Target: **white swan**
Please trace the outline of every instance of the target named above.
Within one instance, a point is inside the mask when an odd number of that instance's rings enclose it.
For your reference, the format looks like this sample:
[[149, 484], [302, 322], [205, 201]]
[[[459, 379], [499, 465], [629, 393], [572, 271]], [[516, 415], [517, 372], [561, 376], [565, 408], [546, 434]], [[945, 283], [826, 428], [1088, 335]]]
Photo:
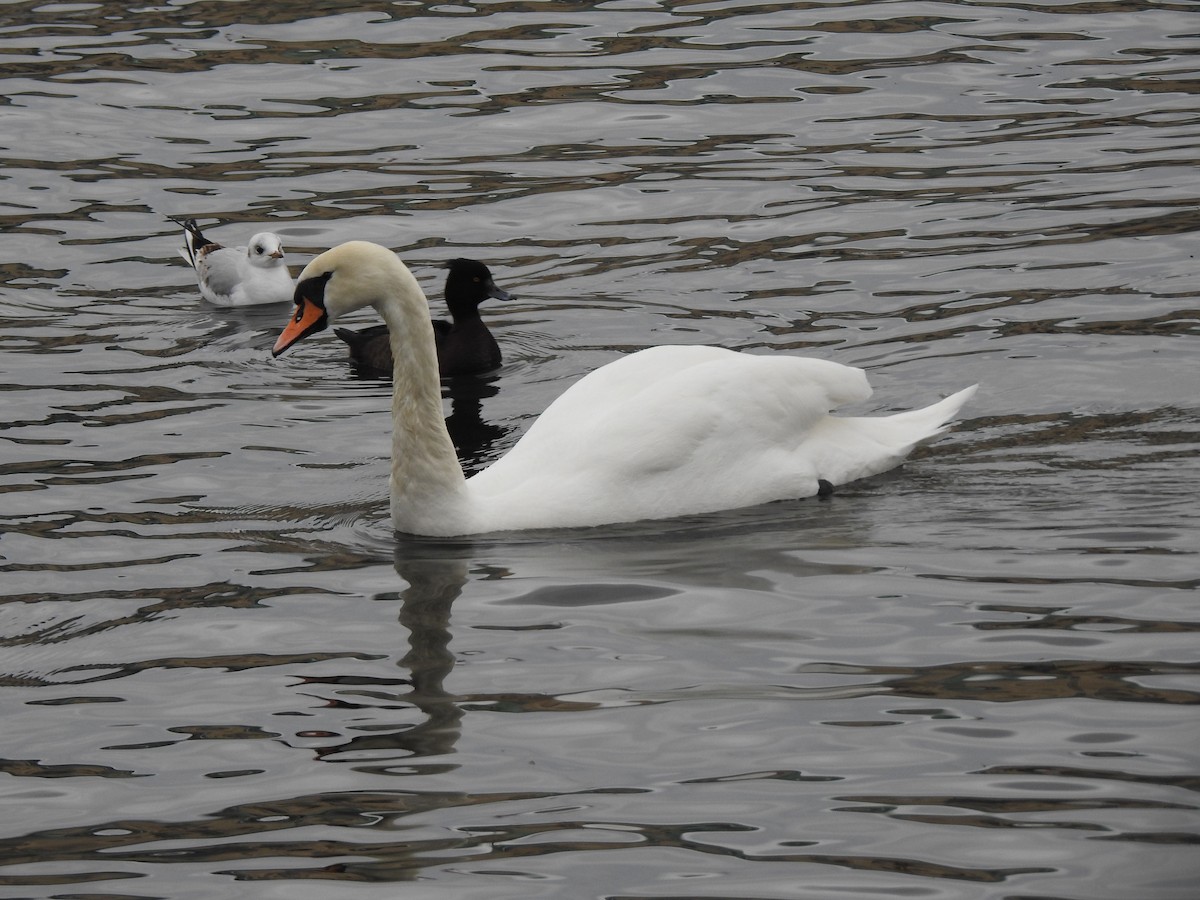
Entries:
[[435, 345], [426, 297], [407, 267], [387, 248], [357, 240], [335, 247], [309, 262], [297, 282], [295, 314], [273, 347], [274, 356], [348, 312], [371, 305], [389, 326], [394, 363], [391, 511], [395, 530], [420, 535], [447, 536], [531, 528], [581, 527], [709, 512], [818, 494], [822, 479], [836, 485], [885, 471], [900, 463], [914, 446], [942, 432], [976, 388], [969, 387], [929, 407], [885, 417], [857, 418], [829, 416], [834, 405], [865, 400], [871, 393], [864, 371], [827, 361], [783, 355], [751, 355], [708, 346], [661, 346], [633, 353], [588, 374], [552, 403], [505, 456], [469, 479], [464, 477], [444, 422]]

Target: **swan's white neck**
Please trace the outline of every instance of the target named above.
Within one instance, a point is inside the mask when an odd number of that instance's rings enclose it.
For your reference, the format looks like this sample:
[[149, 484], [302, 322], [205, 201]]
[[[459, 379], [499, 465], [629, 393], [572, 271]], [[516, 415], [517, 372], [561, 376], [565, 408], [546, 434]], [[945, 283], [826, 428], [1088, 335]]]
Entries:
[[373, 304], [388, 326], [393, 360], [393, 437], [391, 471], [391, 513], [395, 530], [414, 534], [448, 535], [470, 530], [464, 474], [444, 421], [436, 347], [427, 302], [416, 280], [405, 270], [406, 282], [400, 290], [421, 302], [406, 302], [394, 294], [386, 295]]

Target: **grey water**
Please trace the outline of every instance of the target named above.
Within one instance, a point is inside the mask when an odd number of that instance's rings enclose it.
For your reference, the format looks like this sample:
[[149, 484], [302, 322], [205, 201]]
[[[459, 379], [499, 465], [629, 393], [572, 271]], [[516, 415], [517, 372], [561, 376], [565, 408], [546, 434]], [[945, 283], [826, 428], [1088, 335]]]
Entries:
[[[28, 898], [546, 898], [1186, 900], [1200, 896], [1197, 705], [1200, 248], [1200, 17], [1192, 2], [663, 2], [97, 3], [0, 2], [0, 709], [0, 896]], [[290, 309], [207, 307], [177, 251], [184, 214], [229, 245], [267, 229], [282, 235], [294, 274], [321, 249], [359, 237], [396, 249], [440, 308], [441, 262], [460, 255], [484, 260], [517, 301], [483, 307], [506, 361], [492, 376], [446, 383], [446, 405], [467, 470], [497, 459], [570, 380], [631, 350], [660, 343], [709, 343], [757, 353], [809, 354], [867, 368], [876, 392], [861, 414], [921, 406], [977, 381], [982, 386], [956, 428], [891, 474], [808, 499], [674, 521], [434, 542], [394, 535], [387, 516], [390, 381], [355, 371], [332, 333], [270, 358]]]

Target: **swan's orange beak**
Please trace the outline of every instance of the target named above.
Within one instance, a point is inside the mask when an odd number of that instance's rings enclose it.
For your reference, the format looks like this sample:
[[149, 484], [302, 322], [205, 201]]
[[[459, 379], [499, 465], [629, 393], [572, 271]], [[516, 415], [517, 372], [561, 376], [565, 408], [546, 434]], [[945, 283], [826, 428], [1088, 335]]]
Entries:
[[326, 323], [326, 312], [321, 306], [306, 298], [300, 297], [297, 301], [295, 313], [277, 340], [272, 351], [273, 356], [277, 357], [295, 343], [311, 334], [324, 328]]

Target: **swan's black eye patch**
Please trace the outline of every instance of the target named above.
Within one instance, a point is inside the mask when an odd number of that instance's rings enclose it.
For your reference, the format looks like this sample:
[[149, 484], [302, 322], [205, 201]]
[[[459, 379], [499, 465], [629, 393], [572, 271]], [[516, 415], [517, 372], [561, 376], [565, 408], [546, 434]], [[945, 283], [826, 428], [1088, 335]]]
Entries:
[[325, 305], [324, 295], [326, 286], [333, 274], [332, 270], [318, 275], [302, 279], [296, 286], [294, 294], [294, 301], [299, 307], [305, 299], [324, 309]]

